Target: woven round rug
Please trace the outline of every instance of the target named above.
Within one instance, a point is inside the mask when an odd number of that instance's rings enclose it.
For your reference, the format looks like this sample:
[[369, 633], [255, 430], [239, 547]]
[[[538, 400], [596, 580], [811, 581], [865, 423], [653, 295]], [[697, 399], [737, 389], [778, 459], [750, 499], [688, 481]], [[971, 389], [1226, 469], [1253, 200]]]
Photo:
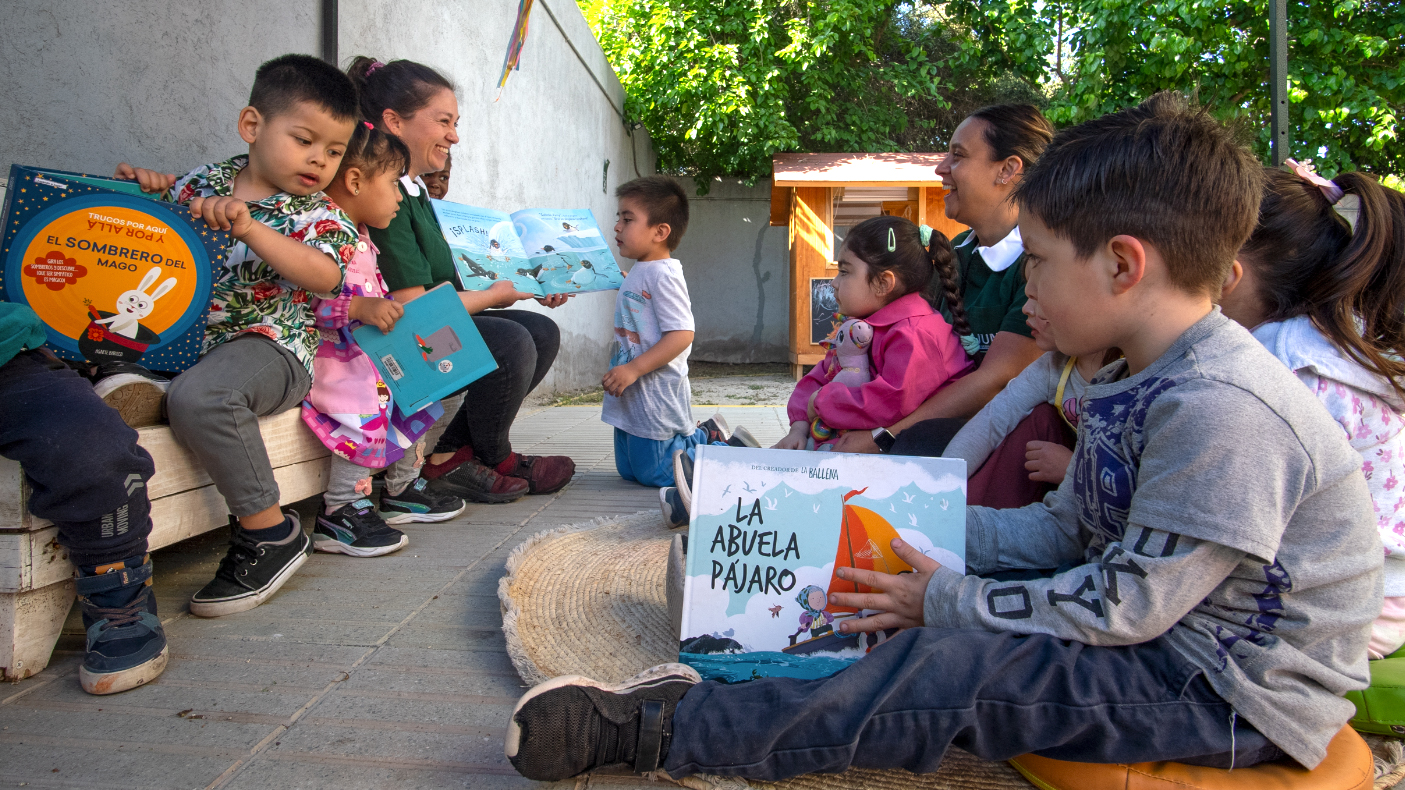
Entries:
[[[657, 511], [546, 531], [529, 538], [511, 552], [498, 590], [509, 656], [524, 681], [533, 685], [564, 674], [578, 674], [608, 682], [620, 682], [653, 665], [677, 661], [678, 639], [670, 624], [665, 587], [667, 560], [672, 534], [662, 526]], [[900, 770], [852, 769], [840, 774], [812, 774], [773, 783], [704, 776], [687, 777], [678, 783], [699, 790], [743, 790], [749, 787], [776, 790], [1030, 790], [1031, 785], [1006, 763], [983, 760], [952, 746], [937, 773], [916, 775]]]

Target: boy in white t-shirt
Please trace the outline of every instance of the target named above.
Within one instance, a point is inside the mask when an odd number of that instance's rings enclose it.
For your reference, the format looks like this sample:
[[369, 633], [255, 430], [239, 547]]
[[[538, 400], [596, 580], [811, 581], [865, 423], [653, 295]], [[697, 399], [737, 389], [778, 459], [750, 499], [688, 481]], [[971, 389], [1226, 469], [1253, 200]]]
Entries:
[[694, 322], [688, 290], [680, 262], [671, 256], [683, 237], [688, 221], [688, 198], [682, 187], [674, 180], [658, 175], [631, 180], [617, 188], [618, 208], [615, 238], [621, 256], [637, 260], [617, 292], [611, 367], [602, 380], [605, 391], [602, 419], [614, 427], [616, 467], [623, 478], [649, 486], [668, 487], [674, 486], [673, 455], [709, 441], [726, 441], [725, 427], [717, 417], [698, 426], [692, 420], [687, 359], [694, 335]]

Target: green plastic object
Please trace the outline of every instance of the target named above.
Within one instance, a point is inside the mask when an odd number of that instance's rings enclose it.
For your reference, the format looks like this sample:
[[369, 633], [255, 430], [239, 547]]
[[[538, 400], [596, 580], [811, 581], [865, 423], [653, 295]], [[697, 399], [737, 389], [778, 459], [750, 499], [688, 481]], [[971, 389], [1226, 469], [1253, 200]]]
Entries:
[[1370, 661], [1371, 684], [1366, 690], [1348, 692], [1345, 697], [1356, 705], [1357, 713], [1348, 723], [1357, 731], [1405, 738], [1405, 647], [1382, 659]]

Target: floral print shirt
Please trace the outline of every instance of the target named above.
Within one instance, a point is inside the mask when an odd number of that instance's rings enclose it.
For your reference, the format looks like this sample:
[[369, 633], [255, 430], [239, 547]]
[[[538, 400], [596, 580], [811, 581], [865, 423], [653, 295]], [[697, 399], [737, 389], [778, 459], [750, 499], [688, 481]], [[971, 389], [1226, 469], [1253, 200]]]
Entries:
[[[243, 242], [237, 242], [230, 248], [222, 270], [213, 285], [203, 353], [244, 333], [257, 332], [292, 352], [312, 375], [313, 361], [320, 339], [308, 304], [310, 293], [285, 280]], [[332, 257], [342, 269], [357, 252], [358, 234], [355, 224], [322, 191], [304, 197], [281, 193], [247, 204], [253, 219]], [[236, 175], [248, 164], [248, 155], [239, 155], [223, 162], [202, 166], [179, 178], [161, 199], [185, 205], [196, 197], [231, 196]], [[340, 293], [340, 283], [334, 291], [316, 296], [335, 297]]]

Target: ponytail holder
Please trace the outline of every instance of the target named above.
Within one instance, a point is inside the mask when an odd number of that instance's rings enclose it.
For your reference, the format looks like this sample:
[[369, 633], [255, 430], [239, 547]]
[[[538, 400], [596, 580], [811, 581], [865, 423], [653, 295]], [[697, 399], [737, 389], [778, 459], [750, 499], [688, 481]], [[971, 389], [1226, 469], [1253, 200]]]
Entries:
[[367, 121], [363, 121], [365, 127], [369, 130], [374, 130], [375, 126], [371, 122]]
[[1330, 203], [1334, 204], [1343, 197], [1344, 191], [1333, 182], [1315, 173], [1310, 160], [1305, 160], [1301, 163], [1288, 158], [1285, 162], [1285, 166], [1305, 181], [1318, 188]]
[[1346, 195], [1339, 185], [1315, 173], [1310, 160], [1305, 160], [1301, 163], [1291, 159], [1286, 159], [1285, 166], [1305, 181], [1319, 189], [1332, 205], [1333, 209], [1349, 226], [1354, 234], [1359, 212], [1359, 197], [1355, 195]]
[[372, 65], [367, 68], [366, 73], [367, 78], [376, 71], [386, 65], [385, 63], [379, 61], [375, 61]]
[[924, 224], [919, 226], [920, 237], [921, 245], [925, 248], [929, 247], [933, 229], [929, 226]]
[[896, 239], [894, 227], [889, 227], [888, 232], [887, 248], [888, 252], [894, 252], [896, 249]]

